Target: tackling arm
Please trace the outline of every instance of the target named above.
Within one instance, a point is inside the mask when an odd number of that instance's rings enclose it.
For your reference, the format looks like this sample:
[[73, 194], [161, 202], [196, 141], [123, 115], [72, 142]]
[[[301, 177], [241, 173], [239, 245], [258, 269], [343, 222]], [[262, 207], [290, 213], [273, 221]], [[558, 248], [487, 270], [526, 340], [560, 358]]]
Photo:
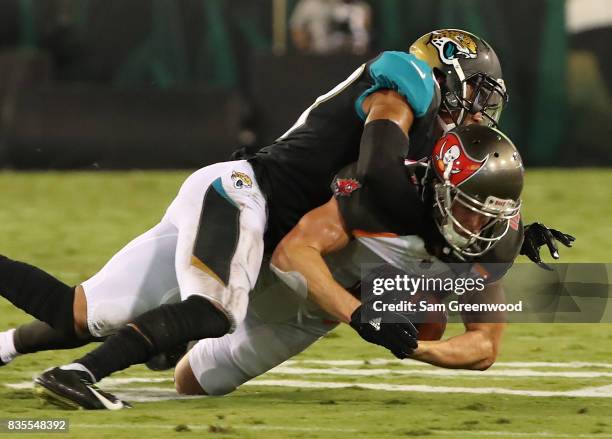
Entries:
[[362, 109], [367, 116], [361, 139], [356, 171], [358, 179], [366, 185], [369, 192], [376, 195], [375, 200], [376, 204], [381, 211], [387, 211], [395, 204], [397, 187], [405, 183], [407, 179], [404, 161], [409, 149], [408, 133], [414, 121], [414, 115], [405, 98], [395, 91], [391, 90], [381, 90], [372, 94], [365, 99]]
[[[421, 361], [440, 367], [480, 370], [486, 370], [495, 362], [506, 323], [465, 322], [465, 333], [445, 340], [437, 341], [420, 341], [417, 350], [413, 353], [412, 358]], [[488, 285], [481, 294], [485, 295], [493, 302], [503, 301], [503, 287], [499, 281]]]
[[361, 319], [361, 302], [335, 281], [323, 258], [325, 254], [339, 250], [348, 244], [349, 238], [340, 213], [336, 199], [332, 198], [329, 202], [305, 215], [294, 229], [279, 243], [272, 257], [272, 267], [285, 272], [297, 272], [306, 281], [309, 298], [325, 311], [344, 323], [348, 323], [366, 341], [383, 346], [389, 350], [398, 358], [406, 358], [417, 347], [417, 332], [411, 322], [406, 319], [401, 323], [389, 323], [377, 324], [371, 321], [365, 322]]
[[406, 99], [397, 92], [392, 90], [380, 90], [368, 96], [364, 101], [362, 108], [367, 117], [361, 139], [357, 170], [360, 175], [366, 175], [371, 180], [384, 179], [384, 172], [395, 166], [403, 167], [403, 161], [407, 154], [409, 145], [408, 134], [414, 120], [414, 114]]
[[380, 90], [369, 95], [364, 101], [362, 107], [365, 114], [367, 114], [366, 125], [371, 122], [378, 120], [388, 120], [395, 123], [403, 132], [407, 136], [414, 119], [414, 115], [411, 108], [404, 97], [394, 90]]
[[350, 239], [342, 220], [336, 200], [332, 198], [329, 202], [311, 211], [303, 217], [290, 233], [286, 235], [276, 248], [273, 254], [271, 263], [275, 268], [284, 272], [297, 272], [304, 278], [307, 284], [309, 298], [319, 305], [322, 309], [342, 322], [347, 323], [351, 322], [351, 315], [360, 304], [359, 300], [354, 297], [338, 283], [334, 279], [323, 258], [324, 255], [341, 249], [347, 245]]

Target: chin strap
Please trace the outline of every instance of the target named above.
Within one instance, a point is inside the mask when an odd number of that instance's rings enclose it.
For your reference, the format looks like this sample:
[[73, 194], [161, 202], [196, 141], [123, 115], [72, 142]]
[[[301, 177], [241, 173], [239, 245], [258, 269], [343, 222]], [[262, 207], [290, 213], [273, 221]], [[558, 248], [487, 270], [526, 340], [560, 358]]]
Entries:
[[444, 236], [448, 242], [460, 248], [466, 247], [470, 245], [470, 239], [458, 233], [455, 229], [452, 223], [446, 222], [442, 227]]
[[[452, 220], [450, 220], [450, 212], [446, 212], [446, 216], [442, 225], [442, 232], [447, 241], [451, 244], [461, 248], [468, 245], [470, 243], [470, 239], [462, 235], [456, 231]], [[445, 209], [450, 209], [452, 205], [452, 202], [449, 189], [451, 186], [450, 177], [454, 163], [454, 162], [447, 163], [443, 174], [445, 190], [444, 197]]]

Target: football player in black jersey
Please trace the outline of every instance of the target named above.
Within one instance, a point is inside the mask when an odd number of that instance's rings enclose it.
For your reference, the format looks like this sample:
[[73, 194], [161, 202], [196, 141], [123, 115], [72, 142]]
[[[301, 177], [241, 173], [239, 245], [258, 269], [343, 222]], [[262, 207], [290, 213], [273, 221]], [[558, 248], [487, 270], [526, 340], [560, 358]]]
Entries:
[[[234, 329], [246, 311], [249, 290], [254, 285], [263, 255], [272, 251], [276, 245], [308, 211], [326, 202], [331, 194], [329, 187], [334, 175], [343, 167], [356, 161], [358, 173], [370, 175], [369, 190], [377, 193], [381, 203], [389, 194], [389, 185], [395, 185], [403, 171], [404, 160], [427, 157], [438, 135], [453, 124], [474, 124], [495, 125], [507, 98], [497, 57], [485, 41], [467, 32], [456, 30], [430, 32], [415, 42], [409, 52], [385, 52], [359, 68], [333, 90], [317, 99], [302, 115], [293, 127], [273, 144], [254, 154], [242, 156], [245, 160], [213, 165], [195, 173], [185, 182], [177, 198], [160, 224], [136, 240], [136, 244], [146, 246], [148, 233], [161, 241], [167, 236], [179, 237], [167, 247], [169, 252], [176, 248], [176, 274], [181, 284], [181, 302], [153, 309], [143, 308], [144, 314], [126, 326], [85, 359], [80, 359], [74, 364], [101, 364], [93, 375], [98, 379], [192, 339], [220, 336]], [[70, 340], [59, 343], [79, 343], [73, 338], [104, 333], [101, 322], [77, 321], [73, 309], [87, 307], [87, 293], [81, 285], [73, 289], [36, 268], [0, 257], [0, 292], [13, 303], [67, 335]], [[94, 290], [98, 282], [93, 277], [87, 285]], [[534, 250], [546, 240], [532, 240]], [[151, 254], [163, 247], [145, 248]], [[536, 237], [551, 236], [540, 232]], [[125, 250], [134, 250], [131, 243]], [[392, 208], [381, 204], [383, 210]]]
[[[380, 168], [400, 173], [404, 158], [417, 160], [429, 155], [436, 139], [455, 126], [470, 124], [497, 125], [508, 96], [497, 55], [486, 41], [468, 32], [452, 29], [429, 32], [414, 42], [408, 52], [385, 52], [361, 66], [344, 81], [318, 99], [302, 114], [291, 128], [271, 145], [253, 154], [236, 155], [248, 159], [266, 196], [269, 214], [266, 247], [271, 250], [304, 214], [314, 207], [325, 203], [328, 198], [331, 178], [343, 167], [357, 160], [361, 171], [377, 176], [380, 184], [370, 184], [374, 190], [386, 195], [386, 183], [393, 181]], [[558, 258], [555, 239], [570, 247], [573, 237], [536, 223], [525, 229], [525, 244], [521, 253], [545, 267], [540, 258], [539, 248], [546, 243], [552, 256]]]
[[518, 255], [524, 237], [520, 218], [520, 196], [523, 185], [523, 166], [519, 153], [509, 139], [496, 129], [477, 125], [455, 128], [437, 142], [425, 175], [421, 175], [417, 166], [412, 183], [389, 188], [391, 193], [381, 201], [378, 192], [369, 190], [370, 175], [361, 173], [356, 165], [343, 170], [334, 182], [334, 197], [324, 205], [308, 213], [280, 243], [273, 254], [272, 263], [281, 276], [294, 278], [297, 271], [307, 286], [310, 298], [339, 321], [350, 324], [366, 340], [386, 347], [400, 358], [410, 357], [442, 367], [486, 369], [495, 361], [505, 324], [498, 318], [485, 321], [465, 321], [466, 333], [441, 342], [417, 342], [414, 328], [409, 322], [377, 325], [361, 319], [364, 305], [334, 279], [326, 265], [324, 256], [341, 250], [352, 240], [391, 239], [400, 236], [413, 236], [411, 248], [416, 250], [415, 258], [453, 263], [462, 262], [482, 275], [486, 284], [482, 296], [494, 303], [502, 300], [503, 292], [500, 280]]

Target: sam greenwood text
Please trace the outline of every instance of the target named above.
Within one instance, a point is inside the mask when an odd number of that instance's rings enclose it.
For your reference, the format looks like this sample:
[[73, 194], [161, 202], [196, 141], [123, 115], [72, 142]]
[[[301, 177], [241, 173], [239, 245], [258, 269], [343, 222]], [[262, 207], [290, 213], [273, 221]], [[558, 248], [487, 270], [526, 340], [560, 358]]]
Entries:
[[401, 301], [393, 303], [387, 303], [380, 300], [373, 302], [372, 306], [374, 311], [379, 312], [463, 312], [523, 312], [523, 301], [521, 300], [515, 303], [461, 303], [455, 300], [447, 303], [430, 303], [425, 300], [415, 303], [407, 301]]

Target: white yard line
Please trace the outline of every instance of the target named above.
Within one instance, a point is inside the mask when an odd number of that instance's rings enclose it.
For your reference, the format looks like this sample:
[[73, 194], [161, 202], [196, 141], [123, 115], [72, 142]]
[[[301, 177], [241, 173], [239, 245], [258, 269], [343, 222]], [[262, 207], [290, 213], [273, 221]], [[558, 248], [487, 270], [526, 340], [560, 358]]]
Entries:
[[32, 389], [34, 386], [33, 382], [29, 381], [23, 381], [25, 382], [13, 383], [6, 383], [5, 386], [6, 387], [16, 390], [21, 390]]
[[490, 369], [484, 372], [480, 371], [434, 368], [436, 369], [414, 369], [410, 370], [396, 369], [351, 369], [334, 367], [322, 368], [311, 368], [289, 367], [282, 365], [272, 369], [269, 373], [273, 373], [293, 375], [328, 375], [351, 376], [382, 376], [387, 377], [392, 375], [415, 376], [432, 376], [481, 378], [498, 377], [543, 377], [566, 378], [601, 378], [612, 377], [612, 372], [606, 372], [584, 371], [580, 372], [568, 371], [539, 371], [528, 369]]
[[[552, 391], [517, 389], [494, 387], [475, 387], [410, 385], [374, 383], [356, 383], [344, 382], [265, 379], [256, 379], [243, 385], [248, 386], [270, 386], [300, 388], [316, 388], [320, 389], [327, 388], [359, 388], [371, 390], [399, 392], [426, 393], [456, 393], [479, 394], [498, 394], [537, 397], [573, 397], [596, 398], [612, 398], [612, 385], [592, 387], [561, 391]], [[116, 392], [118, 397], [136, 402], [146, 402], [196, 398], [198, 397], [180, 397], [172, 388], [150, 387], [139, 387], [127, 388], [123, 385], [117, 388], [110, 386], [104, 388], [109, 391]], [[6, 384], [7, 387], [14, 389], [29, 389], [34, 386], [30, 381], [21, 383]]]
[[[375, 366], [392, 364], [410, 367], [430, 367], [429, 365], [413, 360], [404, 360], [377, 358], [376, 359], [358, 360], [311, 360], [307, 359], [301, 360], [289, 360], [282, 364], [285, 366], [290, 366], [304, 364], [312, 364], [332, 366], [354, 366], [375, 365]], [[516, 368], [522, 368], [526, 367], [537, 368], [566, 368], [571, 369], [592, 367], [597, 368], [612, 369], [612, 363], [584, 362], [496, 362], [492, 369], [501, 367]]]
[[[513, 378], [517, 377], [524, 378], [534, 377], [579, 379], [604, 378], [612, 378], [612, 372], [582, 371], [542, 371], [530, 369], [506, 369], [492, 368], [484, 372], [480, 371], [435, 368], [431, 366], [425, 369], [401, 369], [397, 368], [391, 369], [357, 369], [337, 367], [317, 368], [307, 368], [286, 366], [297, 362], [287, 362], [267, 372], [272, 374], [297, 375], [319, 375], [380, 377], [399, 376], [428, 376], [451, 377], [461, 377], [481, 379], [486, 378]], [[107, 378], [102, 381], [104, 386], [118, 386], [135, 383], [173, 383], [173, 377], [126, 377], [124, 378]], [[30, 381], [6, 385], [16, 389], [23, 388], [29, 388], [33, 386]]]
[[[271, 374], [298, 375], [331, 375], [340, 377], [411, 376], [432, 376], [482, 378], [497, 377], [537, 377], [579, 379], [606, 378], [612, 377], [610, 372], [563, 370], [546, 371], [527, 369], [523, 367], [579, 368], [590, 367], [608, 368], [612, 364], [602, 363], [571, 362], [567, 363], [533, 362], [523, 362], [501, 363], [485, 372], [436, 368], [413, 361], [385, 359], [365, 360], [290, 360], [272, 370]], [[270, 386], [312, 388], [344, 388], [355, 387], [374, 390], [408, 392], [441, 393], [501, 394], [538, 397], [554, 397], [558, 396], [600, 398], [612, 398], [612, 385], [589, 387], [572, 390], [554, 391], [492, 387], [471, 387], [412, 385], [376, 383], [327, 382], [298, 380], [272, 379], [264, 378], [256, 379], [245, 384], [252, 386]], [[173, 381], [172, 377], [135, 377], [107, 378], [101, 383], [104, 387], [117, 392], [126, 399], [138, 402], [159, 401], [184, 398], [177, 395], [172, 387], [125, 387], [130, 384], [146, 384], [169, 383]], [[410, 367], [400, 368], [355, 369], [346, 366], [382, 365], [395, 364]], [[29, 389], [33, 387], [32, 380], [14, 383], [6, 383], [5, 386], [14, 389]], [[316, 368], [296, 367], [305, 364], [328, 366], [324, 368]], [[421, 366], [418, 370], [412, 366]]]
[[156, 383], [173, 382], [173, 377], [127, 377], [125, 378], [106, 378], [102, 381], [104, 385], [113, 386], [117, 386], [125, 384], [138, 383]]
[[[165, 378], [143, 377], [128, 377], [124, 378], [107, 378], [103, 380], [102, 384], [103, 386], [114, 387], [120, 386], [125, 384], [140, 383], [163, 383], [165, 382], [172, 383], [173, 379], [170, 377]], [[18, 389], [29, 389], [34, 387], [33, 381], [25, 381], [17, 383], [8, 383], [4, 385], [9, 388]], [[150, 389], [153, 387], [143, 387], [143, 389]], [[134, 389], [138, 389], [135, 386]]]
[[257, 379], [243, 384], [246, 386], [275, 386], [305, 388], [359, 388], [371, 390], [391, 391], [398, 392], [431, 393], [457, 393], [480, 394], [499, 394], [523, 396], [538, 397], [571, 397], [608, 398], [612, 397], [612, 385], [597, 387], [590, 387], [581, 389], [566, 391], [550, 391], [515, 389], [492, 387], [460, 387], [440, 386], [367, 383], [327, 382], [306, 381], [298, 380], [279, 380]]

